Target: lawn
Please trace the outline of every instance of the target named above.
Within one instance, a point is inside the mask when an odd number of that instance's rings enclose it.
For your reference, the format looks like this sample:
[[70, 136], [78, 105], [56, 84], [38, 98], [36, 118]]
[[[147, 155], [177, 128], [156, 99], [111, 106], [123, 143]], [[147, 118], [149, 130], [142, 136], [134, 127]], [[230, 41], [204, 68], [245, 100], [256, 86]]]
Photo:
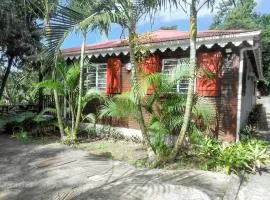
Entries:
[[146, 158], [147, 156], [147, 152], [145, 148], [142, 147], [144, 146], [140, 143], [129, 142], [121, 140], [115, 141], [111, 139], [107, 139], [109, 140], [100, 140], [92, 142], [86, 143], [80, 143], [76, 145], [77, 148], [82, 149], [87, 151], [91, 154], [93, 154], [117, 160], [125, 161], [131, 164], [134, 164], [137, 160]]

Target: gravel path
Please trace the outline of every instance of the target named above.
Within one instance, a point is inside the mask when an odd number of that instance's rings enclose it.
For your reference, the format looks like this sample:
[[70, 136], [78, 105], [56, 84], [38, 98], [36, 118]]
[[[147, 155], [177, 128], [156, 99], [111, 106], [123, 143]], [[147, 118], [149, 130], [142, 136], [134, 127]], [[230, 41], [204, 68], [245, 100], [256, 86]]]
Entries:
[[83, 151], [70, 148], [60, 144], [38, 145], [27, 145], [11, 139], [6, 136], [0, 135], [0, 199], [5, 200], [20, 199], [24, 200], [47, 199], [79, 199], [116, 200], [120, 199], [127, 200], [167, 200], [179, 199], [188, 200], [196, 200], [223, 199], [224, 195], [231, 196], [232, 177], [219, 173], [191, 170], [179, 171], [175, 171], [136, 169], [126, 163], [104, 159], [87, 153]]
[[[269, 193], [270, 185], [270, 165], [268, 164], [265, 168], [262, 174], [251, 175], [242, 185], [239, 192], [238, 196], [238, 200], [270, 200], [270, 191]], [[262, 99], [258, 100], [258, 104], [262, 104], [262, 112], [259, 121], [259, 134], [260, 138], [270, 142], [270, 97], [263, 97]]]

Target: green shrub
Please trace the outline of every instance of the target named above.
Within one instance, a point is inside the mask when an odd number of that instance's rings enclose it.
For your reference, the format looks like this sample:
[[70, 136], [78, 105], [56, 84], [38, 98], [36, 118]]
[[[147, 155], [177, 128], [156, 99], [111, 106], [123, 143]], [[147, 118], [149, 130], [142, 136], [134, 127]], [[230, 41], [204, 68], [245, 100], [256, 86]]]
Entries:
[[17, 134], [15, 135], [17, 139], [22, 141], [26, 142], [30, 140], [28, 133], [24, 131], [20, 131], [22, 132], [15, 133]]
[[269, 156], [267, 153], [267, 146], [266, 142], [260, 140], [254, 139], [241, 141], [234, 144], [225, 144], [218, 141], [214, 139], [205, 138], [200, 146], [198, 155], [202, 158], [205, 169], [210, 170], [218, 170], [223, 169], [227, 174], [233, 173], [237, 174], [241, 172], [254, 173], [260, 170], [263, 164], [269, 163]]
[[255, 172], [261, 169], [262, 165], [267, 164], [265, 163], [269, 162], [269, 154], [267, 154], [267, 148], [268, 146], [266, 142], [265, 141], [257, 140], [254, 139], [249, 141], [246, 144], [248, 150], [246, 155], [249, 161], [249, 170], [254, 173]]

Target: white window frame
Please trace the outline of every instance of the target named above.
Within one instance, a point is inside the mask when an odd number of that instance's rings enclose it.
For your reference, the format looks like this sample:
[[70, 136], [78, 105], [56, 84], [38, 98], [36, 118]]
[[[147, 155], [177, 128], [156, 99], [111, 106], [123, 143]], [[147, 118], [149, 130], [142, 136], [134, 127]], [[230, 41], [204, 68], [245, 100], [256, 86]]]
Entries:
[[[184, 58], [168, 58], [162, 59], [162, 72], [166, 71], [165, 70], [164, 68], [165, 66], [165, 62], [172, 61], [177, 62], [177, 65], [180, 65], [181, 63], [180, 61], [184, 59], [189, 59], [186, 57], [182, 57]], [[180, 84], [181, 80], [179, 81], [178, 82], [178, 83], [176, 87], [176, 92], [181, 93], [187, 93], [188, 89], [188, 84], [186, 88], [180, 88]], [[188, 79], [183, 79], [184, 81], [189, 79], [187, 78]], [[176, 65], [174, 68], [177, 67]]]
[[[85, 78], [86, 83], [85, 84], [86, 90], [94, 89], [96, 90], [105, 91], [107, 86], [107, 63], [93, 63], [89, 64], [86, 68], [86, 80]], [[104, 88], [99, 87], [100, 80], [99, 75], [99, 70], [101, 67], [102, 66], [105, 70], [105, 79], [104, 77], [105, 82], [105, 86]], [[93, 87], [90, 86], [91, 80], [88, 79], [88, 75], [91, 74], [91, 73], [95, 74], [95, 86]], [[91, 68], [91, 66], [92, 66], [95, 65], [95, 71]], [[92, 72], [94, 71], [94, 72], [95, 73]]]

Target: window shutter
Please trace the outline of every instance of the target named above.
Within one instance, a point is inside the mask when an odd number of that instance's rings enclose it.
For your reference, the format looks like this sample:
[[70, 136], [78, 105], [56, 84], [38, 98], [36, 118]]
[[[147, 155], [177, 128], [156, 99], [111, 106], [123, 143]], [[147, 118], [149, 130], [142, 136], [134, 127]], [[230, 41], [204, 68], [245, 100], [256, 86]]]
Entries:
[[116, 94], [121, 93], [121, 81], [122, 65], [121, 60], [118, 58], [110, 58], [107, 63], [107, 94]]
[[[160, 72], [160, 60], [158, 56], [147, 56], [149, 57], [145, 57], [143, 61], [141, 67], [142, 65], [142, 69], [143, 73], [148, 74], [150, 74]], [[154, 90], [153, 86], [149, 86], [147, 90], [147, 94], [153, 94], [154, 92]]]
[[222, 53], [218, 51], [214, 52], [205, 52], [199, 53], [198, 58], [198, 70], [197, 87], [197, 91], [198, 95], [205, 96], [209, 96], [213, 97], [221, 95], [220, 94], [220, 90], [221, 74], [221, 70], [223, 63]]

